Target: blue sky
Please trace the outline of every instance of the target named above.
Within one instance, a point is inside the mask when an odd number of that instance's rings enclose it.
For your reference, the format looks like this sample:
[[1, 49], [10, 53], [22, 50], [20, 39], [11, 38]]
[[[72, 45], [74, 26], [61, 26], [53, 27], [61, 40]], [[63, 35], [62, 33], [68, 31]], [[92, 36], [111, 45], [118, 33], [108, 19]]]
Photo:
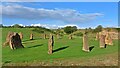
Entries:
[[116, 2], [13, 2], [15, 3], [9, 2], [3, 2], [1, 8], [2, 6], [2, 23], [5, 25], [14, 25], [12, 24], [28, 25], [41, 26], [49, 28], [55, 28], [69, 26], [69, 25], [74, 26], [74, 25], [78, 27], [79, 28], [86, 28], [91, 27], [93, 28], [99, 25], [101, 25], [105, 27], [117, 27], [118, 25], [118, 3]]
[[119, 2], [119, 0], [2, 0], [2, 2]]

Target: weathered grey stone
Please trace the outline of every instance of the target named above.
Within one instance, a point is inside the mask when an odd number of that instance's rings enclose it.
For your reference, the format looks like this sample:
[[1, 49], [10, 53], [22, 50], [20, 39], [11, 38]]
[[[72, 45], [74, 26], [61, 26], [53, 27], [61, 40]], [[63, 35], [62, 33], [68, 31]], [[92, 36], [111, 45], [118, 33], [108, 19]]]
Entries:
[[33, 40], [33, 34], [31, 32], [30, 36], [30, 40]]
[[83, 46], [82, 50], [86, 52], [89, 52], [89, 48], [88, 41], [88, 37], [85, 33], [83, 36]]
[[10, 36], [14, 34], [14, 32], [10, 32], [10, 30], [7, 35], [5, 43], [4, 42], [3, 46], [9, 45], [10, 37]]
[[105, 48], [105, 35], [102, 35], [101, 33], [100, 38], [100, 48]]
[[20, 37], [18, 33], [14, 33], [14, 34], [10, 36], [10, 40], [9, 44], [11, 49], [25, 48], [24, 47], [23, 45], [22, 45]]
[[52, 54], [53, 52], [54, 40], [52, 33], [51, 35], [50, 33], [50, 37], [48, 41], [48, 54]]

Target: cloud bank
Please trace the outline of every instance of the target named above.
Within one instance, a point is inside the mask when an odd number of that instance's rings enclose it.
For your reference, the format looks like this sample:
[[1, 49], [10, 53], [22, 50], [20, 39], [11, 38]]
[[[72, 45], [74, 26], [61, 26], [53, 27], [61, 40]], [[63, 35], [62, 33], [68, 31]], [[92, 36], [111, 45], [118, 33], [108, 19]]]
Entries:
[[72, 9], [51, 9], [37, 8], [26, 7], [21, 5], [0, 5], [0, 8], [2, 8], [2, 12], [0, 13], [5, 17], [16, 18], [20, 19], [19, 18], [31, 20], [42, 20], [46, 19], [53, 20], [57, 20], [62, 21], [66, 23], [81, 23], [88, 22], [94, 20], [98, 17], [104, 15], [100, 13], [89, 13], [83, 14], [76, 10]]
[[[43, 24], [37, 23], [39, 24], [31, 24], [31, 26], [38, 26], [45, 27], [49, 29], [52, 29], [63, 28], [67, 26], [76, 26], [77, 28], [81, 28], [80, 27], [74, 24], [70, 24], [59, 26], [61, 25], [55, 25]], [[20, 23], [20, 25], [21, 25], [21, 24]], [[23, 25], [22, 24], [22, 26], [23, 26]]]

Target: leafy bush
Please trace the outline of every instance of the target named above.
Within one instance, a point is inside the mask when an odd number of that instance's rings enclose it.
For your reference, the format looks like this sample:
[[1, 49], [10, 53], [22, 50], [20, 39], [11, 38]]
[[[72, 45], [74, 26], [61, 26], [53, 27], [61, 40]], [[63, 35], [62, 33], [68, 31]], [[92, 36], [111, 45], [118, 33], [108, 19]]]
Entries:
[[94, 30], [93, 32], [101, 32], [103, 28], [102, 25], [98, 25]]
[[37, 33], [43, 33], [48, 32], [55, 33], [53, 31], [44, 27], [33, 27], [35, 28], [31, 31], [39, 32]]
[[74, 35], [79, 36], [83, 36], [83, 33], [81, 32], [77, 32], [79, 33], [75, 33]]
[[18, 28], [22, 28], [24, 27], [19, 25], [19, 24], [15, 24], [11, 27]]
[[76, 31], [77, 31], [77, 27], [75, 26], [67, 26], [65, 27], [64, 28], [64, 32], [68, 34], [70, 34]]

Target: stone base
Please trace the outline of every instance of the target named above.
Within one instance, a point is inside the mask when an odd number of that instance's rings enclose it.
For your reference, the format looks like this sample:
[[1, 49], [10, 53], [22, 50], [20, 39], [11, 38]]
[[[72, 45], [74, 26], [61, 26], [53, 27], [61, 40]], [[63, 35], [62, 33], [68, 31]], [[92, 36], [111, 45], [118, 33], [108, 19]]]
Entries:
[[52, 54], [53, 53], [52, 48], [52, 46], [49, 46], [48, 54]]
[[105, 48], [105, 46], [100, 46], [100, 48]]
[[52, 52], [48, 52], [48, 54], [52, 54]]
[[88, 52], [89, 52], [89, 50], [83, 49], [82, 48], [83, 51]]
[[108, 45], [113, 45], [113, 43], [109, 43]]
[[34, 39], [29, 39], [32, 40]]

